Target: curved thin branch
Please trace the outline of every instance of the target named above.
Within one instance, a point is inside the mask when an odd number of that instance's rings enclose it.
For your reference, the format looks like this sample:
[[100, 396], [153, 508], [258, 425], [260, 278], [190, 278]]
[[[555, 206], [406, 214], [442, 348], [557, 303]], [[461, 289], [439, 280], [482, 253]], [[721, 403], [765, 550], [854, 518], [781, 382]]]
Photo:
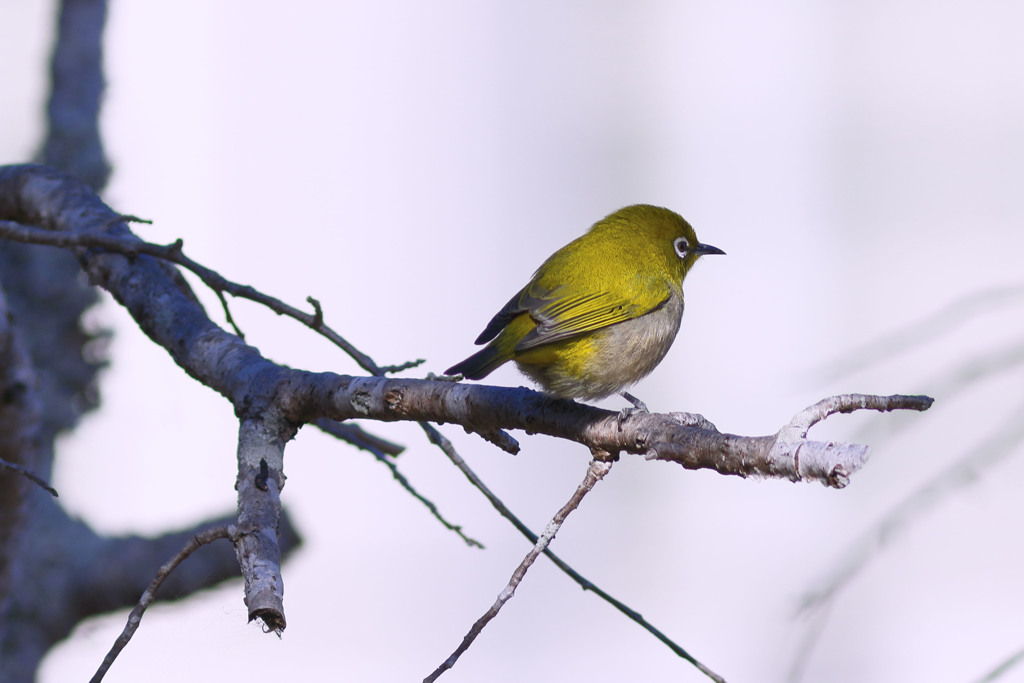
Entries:
[[491, 606], [473, 625], [456, 650], [429, 675], [424, 679], [424, 683], [431, 683], [453, 666], [461, 655], [469, 648], [485, 627], [499, 612], [506, 602], [512, 598], [517, 587], [521, 583], [530, 567], [551, 542], [570, 513], [576, 509], [584, 497], [610, 470], [612, 462], [593, 459], [583, 480], [569, 500], [555, 515], [548, 524], [543, 534], [540, 535], [534, 545], [514, 571], [508, 583]]
[[130, 614], [127, 622], [122, 632], [106, 655], [103, 661], [89, 683], [100, 683], [114, 661], [131, 639], [141, 623], [141, 619], [148, 606], [152, 603], [159, 588], [177, 566], [201, 546], [223, 538], [235, 541], [238, 531], [232, 526], [224, 525], [205, 530], [194, 535], [178, 553], [160, 568], [149, 587], [144, 591], [137, 604]]

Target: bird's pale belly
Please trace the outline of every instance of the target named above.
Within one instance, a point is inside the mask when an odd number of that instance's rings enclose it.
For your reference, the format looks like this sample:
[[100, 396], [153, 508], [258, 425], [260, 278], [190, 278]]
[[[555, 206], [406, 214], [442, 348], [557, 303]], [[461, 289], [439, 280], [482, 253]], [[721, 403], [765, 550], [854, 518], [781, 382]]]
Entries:
[[683, 308], [682, 299], [673, 295], [659, 308], [638, 318], [622, 322], [597, 331], [545, 345], [515, 357], [516, 364], [523, 373], [539, 384], [549, 393], [563, 398], [598, 399], [622, 391], [652, 372], [668, 352], [679, 329]]

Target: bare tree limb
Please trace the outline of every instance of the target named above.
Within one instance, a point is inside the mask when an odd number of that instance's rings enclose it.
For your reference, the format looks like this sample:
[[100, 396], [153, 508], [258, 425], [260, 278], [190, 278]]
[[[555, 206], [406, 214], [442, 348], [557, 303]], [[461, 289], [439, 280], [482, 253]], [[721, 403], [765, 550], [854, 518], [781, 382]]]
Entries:
[[245, 602], [249, 611], [249, 620], [261, 619], [269, 630], [279, 633], [286, 628], [283, 601], [283, 582], [277, 532], [281, 513], [280, 492], [284, 485], [283, 460], [285, 443], [295, 431], [294, 427], [278, 424], [270, 415], [259, 418], [243, 419], [239, 428], [237, 489], [238, 495], [238, 535], [235, 541], [236, 551], [245, 582]]
[[748, 437], [691, 427], [670, 414], [640, 413], [621, 421], [618, 413], [547, 396], [528, 390], [423, 380], [346, 377], [323, 373], [303, 379], [284, 393], [296, 400], [281, 405], [290, 420], [301, 423], [324, 413], [333, 419], [364, 418], [383, 420], [424, 420], [459, 423], [471, 431], [488, 432], [498, 429], [522, 429], [579, 442], [595, 452], [645, 454], [648, 458], [676, 462], [689, 469], [712, 469], [723, 474], [784, 478], [794, 481], [816, 481], [840, 489], [866, 461], [866, 446], [815, 441], [800, 437], [801, 430], [830, 414], [860, 410], [927, 410], [933, 400], [919, 396], [874, 396], [854, 394], [832, 397], [804, 411], [775, 436]]
[[99, 124], [99, 115], [105, 84], [103, 72], [103, 35], [107, 11], [107, 0], [64, 0], [60, 5], [59, 31], [50, 65], [52, 84], [47, 110], [49, 123], [48, 134], [39, 156], [42, 162], [74, 174], [98, 192], [106, 185], [111, 170], [105, 156]]
[[31, 469], [39, 464], [42, 458], [41, 437], [42, 406], [30, 353], [25, 342], [13, 324], [14, 316], [9, 308], [5, 292], [0, 288], [0, 619], [2, 619], [12, 587], [13, 548], [25, 522], [28, 493], [25, 481], [30, 480], [56, 495], [56, 491]]
[[831, 415], [865, 409], [886, 412], [897, 410], [926, 410], [933, 404], [933, 399], [925, 396], [876, 396], [860, 394], [845, 394], [824, 399], [798, 413], [789, 424], [779, 431], [768, 457], [780, 473], [787, 473], [792, 481], [814, 479], [836, 488], [845, 487], [849, 482], [849, 476], [862, 467], [867, 458], [867, 447], [855, 444], [843, 444], [808, 442], [806, 436], [811, 427]]

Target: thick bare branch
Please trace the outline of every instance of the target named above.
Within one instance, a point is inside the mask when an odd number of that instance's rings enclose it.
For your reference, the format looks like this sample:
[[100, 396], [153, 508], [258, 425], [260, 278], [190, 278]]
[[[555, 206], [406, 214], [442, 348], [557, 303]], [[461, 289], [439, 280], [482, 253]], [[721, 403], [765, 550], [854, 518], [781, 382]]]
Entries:
[[98, 192], [106, 185], [110, 171], [101, 139], [99, 117], [105, 86], [103, 70], [103, 34], [107, 12], [107, 0], [64, 0], [60, 5], [59, 32], [51, 62], [52, 88], [47, 110], [49, 125], [47, 136], [39, 156], [42, 162], [74, 174]]
[[249, 620], [261, 619], [269, 630], [280, 632], [286, 628], [283, 601], [283, 582], [277, 532], [281, 513], [280, 492], [284, 485], [283, 460], [285, 442], [294, 434], [294, 428], [287, 425], [275, 424], [272, 419], [244, 419], [240, 425], [238, 447], [238, 477], [236, 481], [238, 496], [238, 536], [235, 542], [236, 551], [245, 581], [245, 600], [249, 613]]
[[597, 452], [644, 454], [649, 458], [676, 462], [689, 469], [712, 469], [724, 474], [788, 479], [792, 481], [818, 481], [835, 489], [846, 485], [849, 476], [861, 468], [866, 458], [866, 446], [806, 440], [806, 429], [829, 414], [859, 410], [926, 410], [933, 400], [919, 396], [874, 396], [853, 394], [829, 398], [805, 410], [775, 435], [751, 437], [720, 433], [712, 429], [691, 426], [692, 415], [684, 419], [677, 414], [636, 413], [623, 420], [618, 413], [550, 397], [528, 390], [424, 380], [346, 377], [325, 373], [297, 378], [297, 385], [281, 389], [280, 397], [292, 396], [294, 401], [281, 404], [290, 420], [301, 423], [327, 413], [332, 419], [365, 418], [381, 420], [423, 420], [458, 423], [470, 431], [489, 433], [503, 429], [521, 429], [576, 441]]

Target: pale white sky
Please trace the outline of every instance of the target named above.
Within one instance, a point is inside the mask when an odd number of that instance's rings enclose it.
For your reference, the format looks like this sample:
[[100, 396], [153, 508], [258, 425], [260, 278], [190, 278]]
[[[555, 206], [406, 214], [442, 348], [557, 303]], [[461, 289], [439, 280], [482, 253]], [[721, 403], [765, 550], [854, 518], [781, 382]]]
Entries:
[[[958, 365], [1024, 338], [1021, 302], [991, 309], [952, 332], [854, 375], [826, 383], [817, 371], [864, 344], [973, 292], [1021, 283], [1024, 240], [1024, 51], [1018, 38], [1024, 9], [1001, 2], [817, 3], [590, 2], [278, 3], [113, 3], [108, 31], [108, 94], [103, 125], [115, 173], [105, 197], [115, 209], [153, 219], [139, 234], [159, 243], [183, 237], [188, 254], [226, 275], [296, 304], [316, 295], [334, 327], [383, 365], [424, 356], [435, 373], [467, 355], [484, 324], [548, 254], [621, 205], [645, 201], [675, 208], [728, 256], [701, 263], [686, 282], [687, 308], [680, 337], [664, 364], [635, 390], [654, 410], [700, 411], [726, 432], [770, 434], [802, 407], [832, 392], [926, 393]], [[469, 550], [400, 489], [372, 458], [305, 430], [287, 450], [285, 499], [308, 543], [285, 568], [288, 629], [280, 641], [247, 624], [238, 584], [151, 611], [107, 681], [234, 680], [257, 664], [263, 676], [312, 681], [418, 681], [447, 656], [500, 590], [528, 547], [409, 425], [368, 425], [374, 432], [409, 445], [399, 464], [418, 488], [489, 550]], [[851, 439], [860, 428], [900, 426], [897, 435], [872, 430], [873, 459], [847, 490], [723, 478], [626, 457], [568, 522], [554, 543], [556, 552], [732, 681], [783, 681], [807, 624], [792, 617], [799, 599], [887, 510], [1021, 409], [1019, 368], [960, 393], [945, 393], [929, 415], [840, 417], [811, 433], [822, 438]], [[973, 680], [1024, 644], [1020, 490], [1024, 466], [1018, 457], [993, 469], [900, 534], [836, 602], [804, 681]], [[185, 376], [109, 301], [95, 316], [118, 330], [102, 408], [63, 446], [56, 482], [65, 504], [103, 531], [154, 533], [232, 510], [235, 421], [225, 402]], [[540, 560], [508, 606], [443, 681], [702, 681], [697, 671]], [[537, 530], [568, 497], [585, 472], [588, 453], [572, 444], [518, 434], [524, 452], [513, 459], [450, 426], [443, 429], [487, 482]], [[0, 53], [12, 79], [0, 117], [0, 163], [23, 161], [36, 145], [53, 9], [25, 1], [0, 10]], [[250, 342], [274, 360], [314, 370], [358, 371], [342, 354], [298, 326], [238, 302], [233, 309]], [[127, 616], [121, 613], [86, 623], [46, 662], [42, 683], [85, 679], [95, 669]], [[502, 369], [489, 382], [522, 385], [514, 369]]]

